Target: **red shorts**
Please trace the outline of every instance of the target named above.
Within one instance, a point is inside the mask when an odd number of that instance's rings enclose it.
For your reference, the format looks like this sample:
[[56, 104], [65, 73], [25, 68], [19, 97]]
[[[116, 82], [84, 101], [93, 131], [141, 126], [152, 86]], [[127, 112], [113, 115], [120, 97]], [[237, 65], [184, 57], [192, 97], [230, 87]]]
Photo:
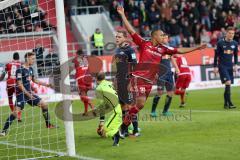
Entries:
[[93, 88], [92, 83], [92, 82], [87, 83], [82, 81], [80, 78], [77, 83], [78, 83], [78, 86], [79, 92], [83, 91], [87, 92], [87, 91], [92, 89]]
[[185, 89], [188, 88], [191, 81], [191, 75], [189, 74], [182, 74], [184, 75], [179, 75], [176, 82], [176, 89], [183, 88], [181, 89]]
[[14, 85], [10, 85], [12, 86], [7, 85], [7, 91], [8, 97], [12, 97], [16, 90], [16, 86]]
[[152, 84], [148, 82], [145, 80], [143, 80], [139, 78], [133, 78], [130, 80], [131, 86], [130, 91], [133, 92], [136, 97], [146, 97], [146, 99], [147, 99], [150, 93], [152, 88]]

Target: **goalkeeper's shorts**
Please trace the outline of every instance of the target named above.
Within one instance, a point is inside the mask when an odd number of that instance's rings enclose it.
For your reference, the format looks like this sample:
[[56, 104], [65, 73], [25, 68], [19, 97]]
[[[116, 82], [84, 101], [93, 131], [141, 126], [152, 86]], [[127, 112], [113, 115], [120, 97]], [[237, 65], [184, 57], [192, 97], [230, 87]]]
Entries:
[[114, 108], [113, 112], [104, 125], [105, 136], [108, 137], [113, 137], [118, 131], [122, 123], [122, 114], [121, 105], [119, 104]]

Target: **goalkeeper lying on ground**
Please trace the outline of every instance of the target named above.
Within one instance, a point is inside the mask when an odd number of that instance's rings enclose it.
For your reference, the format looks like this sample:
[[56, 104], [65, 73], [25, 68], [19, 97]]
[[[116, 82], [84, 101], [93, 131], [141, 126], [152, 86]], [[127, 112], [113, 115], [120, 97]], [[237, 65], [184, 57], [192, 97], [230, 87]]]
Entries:
[[[119, 128], [122, 123], [122, 113], [121, 106], [118, 101], [118, 97], [116, 92], [113, 87], [112, 82], [105, 80], [105, 74], [100, 72], [97, 76], [97, 83], [98, 85], [96, 89], [96, 95], [98, 100], [99, 98], [100, 102], [100, 106], [99, 104], [97, 108], [100, 110], [100, 122], [97, 131], [98, 134], [103, 137], [112, 137], [114, 141], [113, 146], [118, 146], [120, 136], [119, 135]], [[105, 114], [109, 109], [113, 110], [113, 112], [106, 122], [104, 122], [105, 118]]]

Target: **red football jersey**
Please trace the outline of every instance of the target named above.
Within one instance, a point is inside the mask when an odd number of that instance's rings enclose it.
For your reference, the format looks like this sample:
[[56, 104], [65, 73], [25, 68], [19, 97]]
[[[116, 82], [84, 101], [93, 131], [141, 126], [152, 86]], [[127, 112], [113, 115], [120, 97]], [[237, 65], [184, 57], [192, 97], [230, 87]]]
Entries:
[[5, 70], [8, 76], [7, 79], [7, 85], [9, 86], [16, 85], [16, 70], [21, 66], [21, 62], [19, 61], [13, 60], [13, 61], [6, 64]]
[[[133, 73], [133, 75], [141, 77], [147, 80], [152, 81], [155, 79], [155, 75], [157, 74], [159, 70], [159, 66], [162, 56], [162, 55], [171, 54], [175, 54], [177, 53], [177, 49], [164, 45], [153, 46], [152, 42], [144, 40], [141, 36], [136, 33], [132, 35], [132, 36], [134, 43], [139, 46], [139, 55], [140, 53], [139, 59], [139, 63], [136, 67], [135, 69], [137, 69], [139, 68], [139, 71]], [[140, 68], [144, 70], [140, 72]], [[137, 66], [141, 65], [141, 67], [139, 67]]]
[[92, 83], [92, 78], [90, 74], [88, 72], [88, 61], [86, 57], [80, 58], [82, 57], [76, 56], [73, 60], [73, 62], [75, 66], [76, 73], [75, 74], [75, 78], [76, 80], [80, 80], [80, 78], [83, 82], [88, 83]]
[[179, 75], [186, 74], [191, 74], [190, 69], [187, 63], [187, 61], [185, 57], [181, 56], [182, 57], [174, 57], [176, 60], [177, 65], [180, 71]]

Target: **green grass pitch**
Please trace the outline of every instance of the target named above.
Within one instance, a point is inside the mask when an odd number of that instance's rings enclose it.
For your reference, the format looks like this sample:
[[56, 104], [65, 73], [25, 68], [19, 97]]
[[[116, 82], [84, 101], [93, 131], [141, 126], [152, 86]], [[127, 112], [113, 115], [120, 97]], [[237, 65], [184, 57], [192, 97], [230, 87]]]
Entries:
[[[150, 119], [149, 114], [152, 101], [152, 98], [149, 98], [144, 108], [140, 113], [139, 117], [140, 119], [139, 126], [141, 129], [141, 136], [137, 138], [127, 138], [120, 141], [120, 147], [112, 147], [112, 140], [100, 138], [96, 133], [96, 129], [98, 124], [98, 119], [81, 122], [74, 122], [76, 148], [77, 154], [82, 156], [108, 160], [164, 160], [239, 160], [240, 156], [239, 152], [240, 148], [240, 92], [238, 87], [232, 88], [232, 98], [235, 105], [239, 107], [234, 110], [223, 110], [223, 89], [214, 89], [195, 91], [190, 91], [187, 100], [187, 106], [183, 109], [178, 109], [179, 101], [179, 96], [174, 96], [170, 111], [174, 112], [174, 117], [165, 118], [159, 117], [156, 119]], [[19, 145], [28, 146], [33, 146], [37, 148], [41, 148], [58, 151], [66, 151], [63, 122], [53, 118], [53, 121], [61, 127], [56, 130], [49, 130], [44, 128], [44, 122], [39, 109], [27, 106], [23, 114], [25, 121], [19, 124], [14, 122], [12, 129], [7, 137], [0, 138], [0, 158], [5, 159], [20, 159], [32, 157], [38, 157], [50, 154], [25, 148], [8, 147], [1, 142], [7, 142]], [[2, 127], [7, 115], [8, 107], [1, 108], [1, 118], [0, 127]], [[157, 110], [159, 114], [163, 107], [165, 94], [160, 101]], [[76, 101], [73, 106], [75, 111], [82, 109], [80, 101]], [[76, 158], [62, 157], [56, 157], [51, 160], [71, 160]], [[53, 102], [50, 106], [52, 118], [55, 104]], [[38, 115], [32, 119], [32, 114]]]

